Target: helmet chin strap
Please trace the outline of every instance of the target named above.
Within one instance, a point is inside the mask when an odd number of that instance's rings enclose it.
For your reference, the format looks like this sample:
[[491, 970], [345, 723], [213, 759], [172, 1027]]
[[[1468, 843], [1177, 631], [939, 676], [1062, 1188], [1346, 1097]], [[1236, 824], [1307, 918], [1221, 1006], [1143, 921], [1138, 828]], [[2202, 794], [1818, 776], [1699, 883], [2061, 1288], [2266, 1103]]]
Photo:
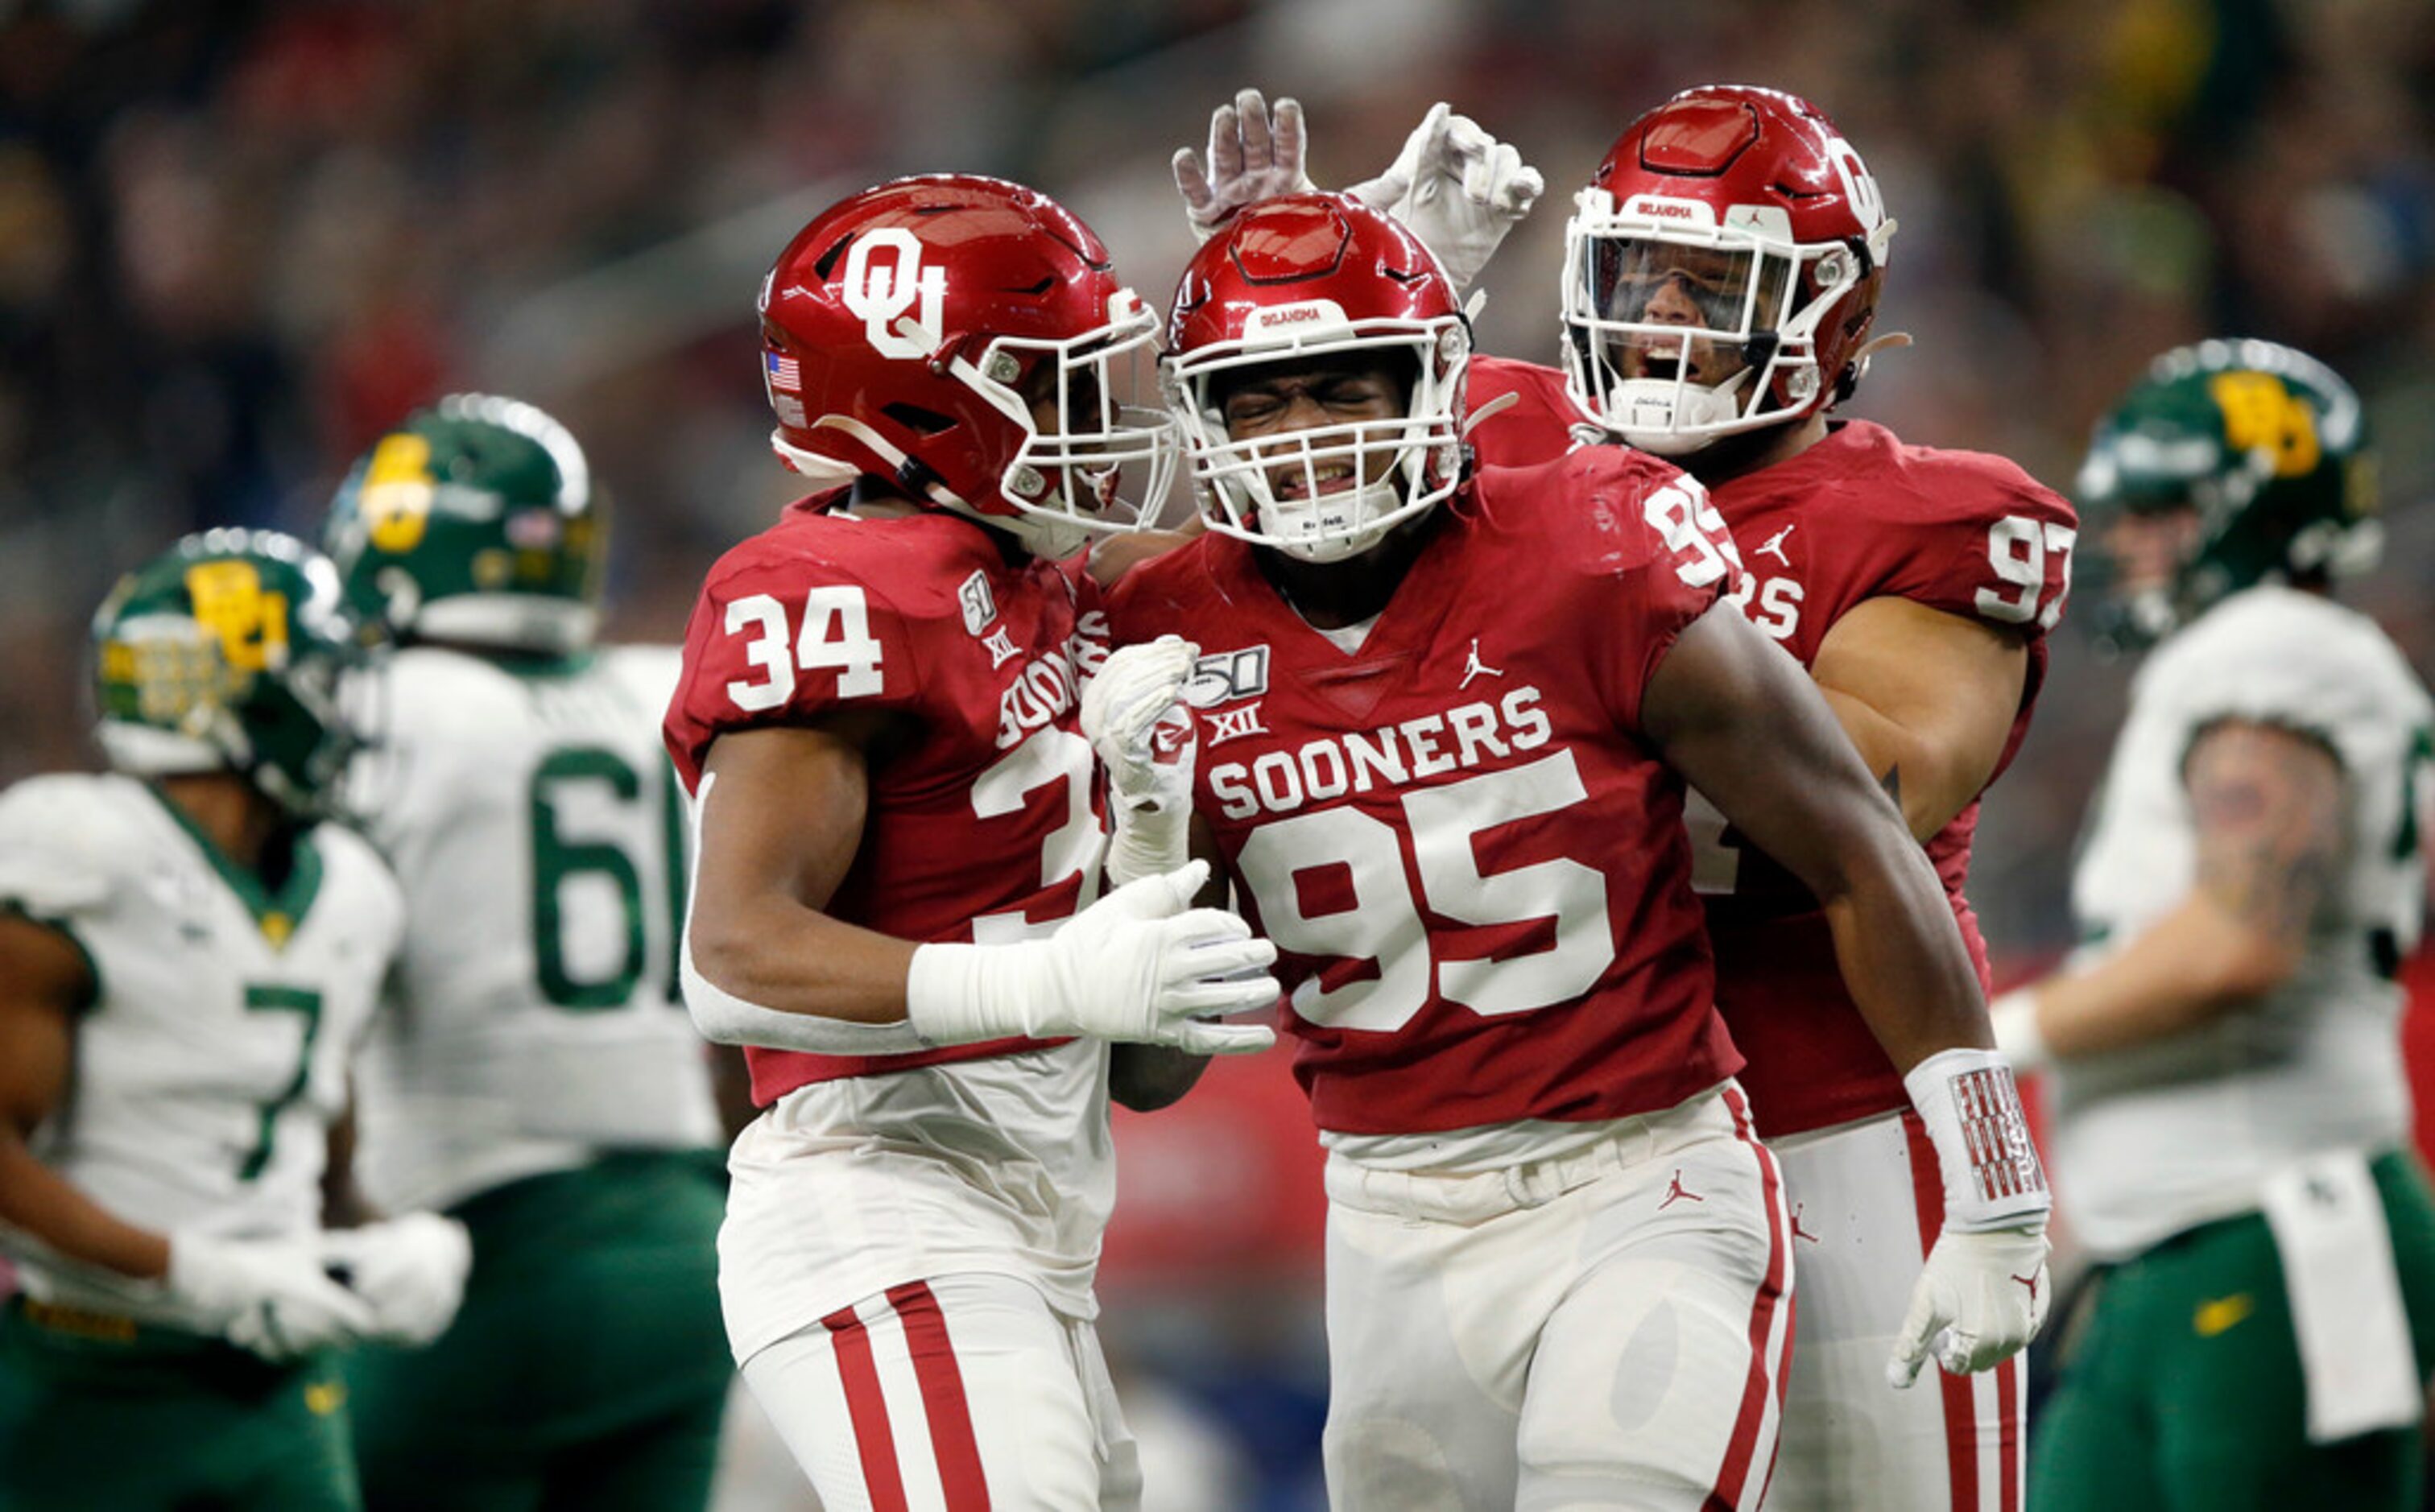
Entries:
[[1282, 552], [1303, 560], [1324, 563], [1343, 560], [1365, 552], [1384, 538], [1390, 526], [1375, 523], [1402, 507], [1405, 501], [1395, 482], [1401, 472], [1398, 468], [1380, 480], [1342, 493], [1324, 496], [1329, 501], [1341, 500], [1349, 508], [1349, 517], [1368, 522], [1338, 535], [1306, 535], [1294, 528], [1301, 520], [1319, 521], [1321, 500], [1315, 499], [1289, 505], [1268, 498], [1256, 506], [1262, 529]]
[[[1754, 370], [1746, 367], [1722, 383], [1710, 387], [1673, 380], [1630, 379], [1616, 386], [1616, 395], [1624, 413], [1616, 416], [1610, 405], [1609, 423], [1630, 445], [1655, 455], [1675, 457], [1703, 449], [1725, 432], [1719, 428], [1739, 418], [1736, 391], [1747, 385]], [[1664, 428], [1650, 429], [1639, 425], [1644, 404]], [[1685, 434], [1684, 426], [1696, 427]]]

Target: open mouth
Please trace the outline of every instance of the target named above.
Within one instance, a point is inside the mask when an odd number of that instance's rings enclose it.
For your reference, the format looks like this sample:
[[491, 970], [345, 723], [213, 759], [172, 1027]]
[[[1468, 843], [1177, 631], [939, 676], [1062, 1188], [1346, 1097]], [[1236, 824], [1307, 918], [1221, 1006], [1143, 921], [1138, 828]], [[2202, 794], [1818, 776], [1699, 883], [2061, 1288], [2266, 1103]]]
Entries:
[[1269, 479], [1271, 494], [1280, 500], [1296, 500], [1348, 490], [1356, 484], [1356, 472], [1351, 460], [1321, 462], [1312, 465], [1293, 464], [1270, 470]]

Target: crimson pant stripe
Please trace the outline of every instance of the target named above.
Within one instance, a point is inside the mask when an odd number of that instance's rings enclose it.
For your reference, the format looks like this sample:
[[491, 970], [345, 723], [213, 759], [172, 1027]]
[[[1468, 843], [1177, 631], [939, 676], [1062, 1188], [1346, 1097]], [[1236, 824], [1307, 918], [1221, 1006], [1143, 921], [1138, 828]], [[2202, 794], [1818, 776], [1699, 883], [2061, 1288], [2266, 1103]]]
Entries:
[[948, 1512], [988, 1512], [991, 1503], [965, 1389], [941, 1306], [926, 1284], [919, 1281], [889, 1289], [886, 1294], [904, 1324], [915, 1374], [922, 1395]]
[[[1976, 1407], [1972, 1379], [1944, 1373], [1931, 1353], [1922, 1369], [1935, 1380], [1941, 1394], [1947, 1451], [1951, 1505], [1959, 1512], [1979, 1506]], [[1926, 1258], [1942, 1231], [1943, 1196], [1941, 1170], [1934, 1146], [1917, 1112], [1906, 1108], [1901, 1115], [1908, 1150], [1922, 1259]]]
[[2022, 1395], [2027, 1358], [2026, 1349], [1998, 1365], [1995, 1373], [1999, 1430], [1998, 1448], [2000, 1472], [1999, 1496], [2001, 1512], [2019, 1512], [2024, 1499]]
[[822, 1324], [829, 1331], [854, 1431], [861, 1472], [874, 1512], [907, 1512], [907, 1504], [887, 1409], [867, 1331], [851, 1307], [823, 1317]]
[[[1741, 1403], [1718, 1475], [1704, 1504], [1705, 1512], [1736, 1512], [1749, 1480], [1771, 1394], [1780, 1413], [1785, 1383], [1783, 1360], [1770, 1362], [1768, 1345], [1779, 1306], [1790, 1306], [1786, 1292], [1788, 1241], [1781, 1219], [1780, 1178], [1773, 1158], [1752, 1133], [1746, 1103], [1736, 1089], [1728, 1086], [1722, 1093], [1734, 1120], [1736, 1136], [1749, 1146], [1759, 1166], [1770, 1237], [1770, 1255], [1766, 1276], [1754, 1297], [1750, 1328], [1751, 1363]], [[1770, 1442], [1761, 1481], [1772, 1476], [1774, 1447]], [[1789, 1317], [1784, 1338], [1790, 1343]]]

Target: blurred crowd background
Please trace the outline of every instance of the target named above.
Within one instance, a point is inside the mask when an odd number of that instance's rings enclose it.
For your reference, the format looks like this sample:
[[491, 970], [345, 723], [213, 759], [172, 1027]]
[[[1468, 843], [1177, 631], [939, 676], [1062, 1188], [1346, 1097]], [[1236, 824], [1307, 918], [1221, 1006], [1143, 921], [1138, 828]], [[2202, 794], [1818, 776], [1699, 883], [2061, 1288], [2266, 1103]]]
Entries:
[[[2392, 544], [2359, 597], [2425, 668], [2435, 666], [2435, 8], [2421, 0], [1850, 0], [1832, 6], [1729, 0], [0, 0], [0, 780], [85, 764], [84, 618], [117, 572], [191, 527], [234, 521], [311, 531], [345, 462], [407, 408], [458, 387], [505, 390], [550, 408], [581, 437], [616, 507], [614, 635], [674, 641], [704, 566], [797, 491], [769, 455], [751, 311], [760, 273], [802, 220], [851, 189], [907, 171], [989, 171], [1048, 189], [1093, 223], [1144, 295], [1163, 305], [1190, 247], [1167, 177], [1171, 150], [1202, 140], [1208, 110], [1245, 82], [1305, 102], [1322, 184], [1374, 175], [1433, 99], [1451, 99], [1546, 173], [1549, 197], [1486, 274], [1485, 350], [1553, 361], [1562, 224], [1569, 198], [1628, 119], [1690, 83], [1746, 80], [1791, 89], [1824, 106], [1869, 162], [1899, 223], [1880, 329], [1913, 333], [1917, 346], [1880, 357], [1849, 413], [1888, 422], [1910, 441], [1999, 452], [2066, 490], [2089, 424], [2155, 352], [2208, 335], [2259, 335], [2312, 351], [2359, 387], [2380, 442]], [[1256, 1461], [1315, 1431], [1319, 1383], [1306, 1123], [1281, 1074], [1226, 1089], [1184, 1123], [1132, 1125], [1110, 1288], [1121, 1343], [1197, 1412], [1252, 1487], [1211, 1505], [1292, 1504], [1294, 1467]], [[2017, 967], [2064, 945], [2069, 842], [2121, 711], [2123, 675], [2064, 624], [2034, 734], [1984, 811], [1973, 891], [1993, 942]]]

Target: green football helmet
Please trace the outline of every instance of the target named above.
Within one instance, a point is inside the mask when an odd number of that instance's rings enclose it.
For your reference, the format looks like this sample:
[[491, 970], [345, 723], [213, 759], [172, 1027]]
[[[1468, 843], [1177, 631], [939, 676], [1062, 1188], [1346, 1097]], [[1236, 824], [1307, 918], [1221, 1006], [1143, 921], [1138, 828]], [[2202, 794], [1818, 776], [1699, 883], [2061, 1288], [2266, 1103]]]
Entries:
[[[2233, 592], [2262, 581], [2321, 583], [2366, 571], [2382, 548], [2376, 489], [2361, 404], [2350, 386], [2319, 361], [2295, 350], [2265, 341], [2219, 339], [2167, 352], [2099, 423], [2077, 482], [2085, 541], [2101, 545], [2115, 518], [2195, 509], [2196, 535], [2167, 582], [2105, 595], [2097, 628], [2101, 640], [2119, 649], [2150, 644]], [[2101, 548], [2087, 555], [2097, 589], [2121, 574]]]
[[362, 456], [337, 492], [323, 541], [344, 578], [348, 598], [369, 627], [400, 643], [434, 638], [522, 652], [561, 655], [586, 647], [596, 632], [606, 528], [582, 450], [565, 427], [533, 405], [499, 396], [454, 395], [412, 415]]
[[290, 813], [311, 816], [329, 813], [359, 735], [340, 709], [341, 676], [358, 655], [356, 629], [331, 560], [296, 538], [278, 532], [223, 528], [194, 534], [119, 581], [92, 622], [99, 740], [113, 768], [145, 777], [235, 770]]

